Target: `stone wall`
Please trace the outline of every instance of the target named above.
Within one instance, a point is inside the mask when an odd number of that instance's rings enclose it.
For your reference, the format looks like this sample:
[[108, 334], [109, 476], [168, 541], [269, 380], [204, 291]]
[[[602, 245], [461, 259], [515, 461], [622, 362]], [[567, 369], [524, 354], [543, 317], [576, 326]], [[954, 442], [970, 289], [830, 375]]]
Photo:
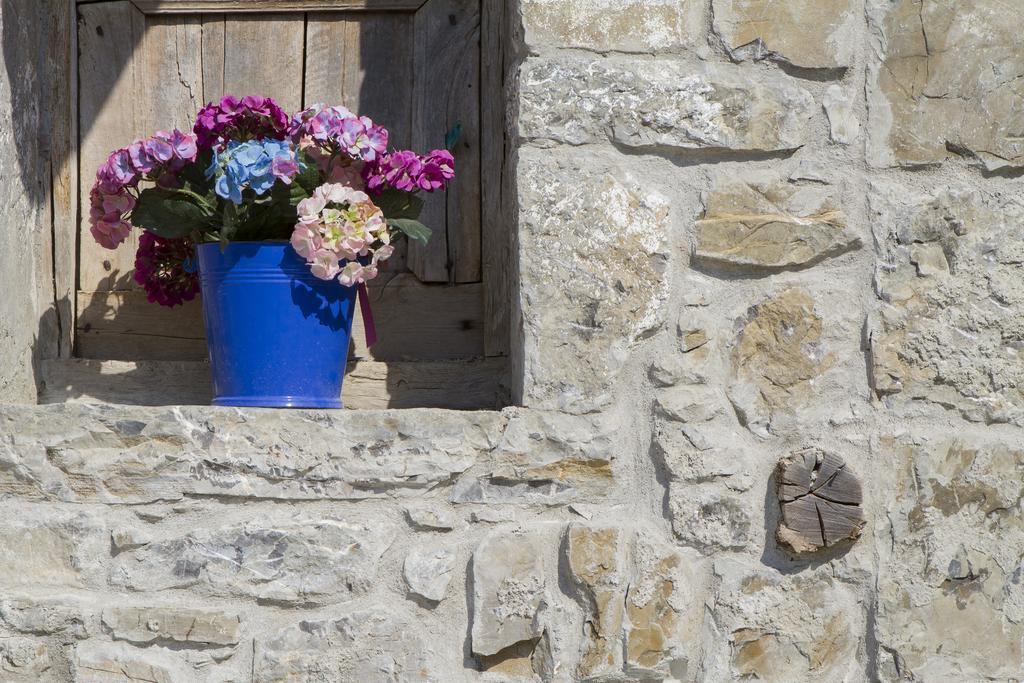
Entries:
[[[522, 406], [499, 412], [402, 411], [290, 412], [173, 407], [7, 405], [0, 413], [0, 681], [780, 681], [980, 681], [1024, 678], [1024, 396], [1021, 392], [1024, 292], [1022, 217], [1024, 61], [1014, 3], [1003, 0], [792, 0], [522, 0], [517, 102]], [[4, 207], [3, 239], [11, 240], [14, 210]]]

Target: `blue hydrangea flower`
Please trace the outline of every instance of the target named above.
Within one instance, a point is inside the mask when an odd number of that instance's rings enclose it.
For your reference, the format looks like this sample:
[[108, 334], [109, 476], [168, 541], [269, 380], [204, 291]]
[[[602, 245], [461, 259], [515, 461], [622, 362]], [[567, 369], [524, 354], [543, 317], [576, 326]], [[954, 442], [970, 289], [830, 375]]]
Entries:
[[221, 151], [215, 155], [206, 171], [206, 179], [216, 178], [214, 188], [217, 195], [236, 204], [241, 204], [243, 200], [242, 191], [251, 188], [258, 197], [267, 193], [278, 179], [289, 185], [300, 169], [296, 151], [290, 143], [273, 139], [261, 139], [246, 141], [232, 141]]

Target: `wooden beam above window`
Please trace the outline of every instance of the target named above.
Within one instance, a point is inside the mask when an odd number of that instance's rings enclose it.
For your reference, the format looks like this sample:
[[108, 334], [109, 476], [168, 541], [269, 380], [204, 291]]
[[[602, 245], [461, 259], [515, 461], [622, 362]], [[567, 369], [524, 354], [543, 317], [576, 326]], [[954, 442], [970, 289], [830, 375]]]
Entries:
[[175, 14], [201, 12], [221, 12], [225, 13], [246, 12], [316, 11], [416, 11], [428, 0], [132, 0], [133, 4], [145, 14]]

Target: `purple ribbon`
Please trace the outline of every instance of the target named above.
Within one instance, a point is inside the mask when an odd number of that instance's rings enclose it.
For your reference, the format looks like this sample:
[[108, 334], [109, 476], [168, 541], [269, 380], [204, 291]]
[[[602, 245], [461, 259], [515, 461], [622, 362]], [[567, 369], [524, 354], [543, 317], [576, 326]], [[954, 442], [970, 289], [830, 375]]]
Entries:
[[357, 289], [360, 308], [363, 321], [366, 344], [368, 348], [373, 346], [377, 340], [377, 336], [367, 287], [365, 283], [359, 283]]

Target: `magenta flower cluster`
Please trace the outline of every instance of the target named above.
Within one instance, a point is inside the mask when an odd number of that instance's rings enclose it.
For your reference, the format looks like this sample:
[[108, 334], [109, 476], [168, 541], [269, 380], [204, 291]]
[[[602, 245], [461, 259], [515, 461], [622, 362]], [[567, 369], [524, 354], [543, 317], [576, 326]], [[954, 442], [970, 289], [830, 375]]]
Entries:
[[354, 160], [373, 162], [386, 152], [388, 141], [388, 132], [384, 127], [374, 124], [370, 117], [358, 116], [341, 106], [327, 107], [318, 104], [298, 113], [293, 119], [288, 133], [297, 141], [307, 137], [318, 147], [329, 154], [342, 153]]
[[364, 166], [363, 174], [367, 190], [373, 193], [389, 187], [408, 192], [414, 192], [418, 190], [429, 192], [445, 188], [448, 181], [454, 177], [454, 158], [448, 150], [435, 150], [422, 157], [411, 151], [397, 151], [385, 155], [377, 162]]
[[287, 114], [272, 98], [249, 96], [241, 98], [226, 96], [218, 104], [210, 103], [199, 112], [194, 128], [198, 141], [199, 148], [204, 150], [229, 141], [241, 141], [268, 138], [282, 140], [287, 137], [289, 130], [289, 120]]
[[[404, 214], [406, 225], [392, 224], [376, 202], [388, 205], [381, 197], [385, 189], [411, 193], [443, 190], [454, 176], [454, 157], [445, 149], [419, 155], [411, 151], [388, 151], [389, 131], [341, 106], [314, 105], [290, 118], [271, 98], [226, 96], [218, 103], [207, 104], [198, 114], [192, 133], [162, 132], [113, 152], [98, 171], [90, 195], [90, 231], [99, 244], [115, 250], [130, 234], [132, 213], [140, 201], [145, 202], [148, 216], [153, 217], [152, 195], [139, 187], [140, 182], [154, 183], [161, 188], [176, 189], [190, 201], [194, 199], [210, 217], [236, 215], [232, 204], [245, 213], [250, 205], [281, 201], [269, 192], [277, 182], [299, 185], [299, 200], [291, 242], [317, 277], [353, 285], [376, 277], [379, 265], [394, 252], [393, 240], [401, 232], [409, 233], [414, 218]], [[169, 307], [193, 299], [200, 287], [194, 269], [188, 268], [194, 244], [190, 239], [168, 239], [146, 230], [139, 240], [134, 278], [145, 287], [149, 300]], [[209, 150], [211, 155], [204, 178], [211, 185], [205, 198], [193, 183], [187, 186], [181, 172]], [[313, 183], [297, 174], [310, 166], [319, 172]]]
[[132, 227], [128, 215], [135, 205], [136, 196], [135, 191], [140, 180], [149, 180], [168, 187], [175, 186], [177, 172], [196, 159], [197, 153], [196, 136], [176, 130], [169, 133], [161, 131], [147, 139], [135, 141], [127, 147], [113, 152], [97, 172], [95, 182], [90, 192], [90, 232], [99, 244], [113, 250], [127, 238]]
[[186, 264], [192, 263], [193, 242], [187, 239], [164, 239], [152, 233], [144, 231], [140, 236], [135, 262], [135, 280], [145, 288], [149, 302], [171, 307], [194, 299], [199, 290], [199, 283], [193, 269], [187, 268]]

